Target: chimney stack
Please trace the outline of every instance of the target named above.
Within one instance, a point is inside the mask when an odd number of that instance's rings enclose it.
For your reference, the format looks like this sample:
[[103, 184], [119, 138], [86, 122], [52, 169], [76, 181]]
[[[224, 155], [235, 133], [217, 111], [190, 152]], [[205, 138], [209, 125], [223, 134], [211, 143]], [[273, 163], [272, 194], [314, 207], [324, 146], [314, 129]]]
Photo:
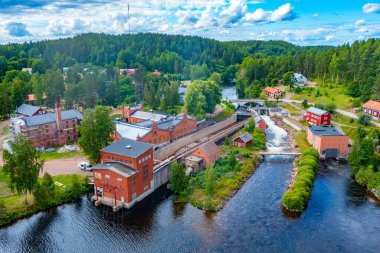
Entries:
[[59, 103], [55, 103], [55, 114], [57, 127], [58, 131], [61, 131], [62, 129], [62, 125], [61, 110]]

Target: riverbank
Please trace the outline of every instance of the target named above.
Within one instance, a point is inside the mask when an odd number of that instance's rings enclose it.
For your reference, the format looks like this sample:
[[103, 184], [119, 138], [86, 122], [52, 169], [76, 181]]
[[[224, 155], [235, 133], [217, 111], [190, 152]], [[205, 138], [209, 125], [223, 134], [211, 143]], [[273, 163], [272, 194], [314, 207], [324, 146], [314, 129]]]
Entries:
[[24, 195], [15, 193], [8, 188], [9, 178], [1, 174], [0, 170], [0, 227], [8, 225], [16, 221], [30, 216], [36, 213], [67, 203], [71, 202], [79, 198], [88, 191], [87, 178], [86, 176], [72, 175], [62, 175], [53, 177], [54, 187], [48, 192], [40, 192], [42, 199], [37, 203], [32, 195], [28, 193], [28, 203], [24, 204]]

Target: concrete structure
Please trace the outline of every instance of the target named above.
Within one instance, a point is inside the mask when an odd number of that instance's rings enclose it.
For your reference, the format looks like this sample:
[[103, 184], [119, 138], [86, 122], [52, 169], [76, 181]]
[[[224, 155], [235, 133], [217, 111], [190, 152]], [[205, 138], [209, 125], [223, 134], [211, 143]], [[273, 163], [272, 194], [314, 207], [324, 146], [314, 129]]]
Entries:
[[61, 111], [60, 107], [57, 104], [55, 113], [47, 113], [35, 116], [26, 117], [22, 116], [11, 119], [10, 130], [13, 136], [20, 134], [22, 134], [33, 141], [33, 145], [37, 147], [45, 147], [43, 148], [66, 144], [68, 142], [73, 142], [77, 140], [79, 136], [76, 130], [77, 126], [83, 118], [81, 114], [76, 110]]
[[380, 119], [380, 102], [375, 101], [371, 100], [369, 100], [369, 101], [362, 105], [364, 115], [365, 114], [374, 117], [376, 119]]
[[252, 135], [247, 132], [244, 133], [241, 133], [240, 135], [233, 139], [233, 145], [237, 147], [247, 147], [253, 144], [253, 139]]
[[24, 117], [28, 117], [40, 115], [47, 113], [41, 108], [40, 107], [27, 104], [23, 104], [16, 109], [16, 113], [17, 117], [21, 117], [20, 116]]
[[318, 125], [330, 125], [331, 123], [331, 114], [326, 111], [320, 109], [318, 108], [312, 107], [308, 109], [303, 116], [303, 119], [311, 124]]
[[187, 169], [186, 170], [186, 174], [188, 175], [191, 173], [196, 173], [200, 171], [201, 169], [205, 167], [204, 163], [204, 159], [201, 157], [196, 156], [192, 155], [191, 155], [183, 159], [186, 161], [184, 162]]
[[203, 158], [203, 163], [205, 167], [210, 166], [214, 164], [220, 157], [220, 148], [212, 141], [210, 141], [203, 144], [193, 151], [191, 154], [198, 157]]
[[105, 204], [113, 207], [116, 212], [120, 207], [130, 208], [154, 191], [153, 170], [153, 145], [146, 143], [139, 142], [128, 139], [120, 139], [101, 150], [101, 163], [95, 166], [93, 170], [94, 180], [94, 186], [95, 196], [91, 199], [95, 200], [95, 205]]
[[308, 80], [303, 74], [298, 73], [294, 73], [294, 78], [296, 81], [296, 85], [303, 87], [303, 86], [307, 86]]
[[266, 87], [264, 90], [264, 95], [269, 98], [276, 99], [282, 96], [283, 89], [284, 88], [280, 86], [278, 87]]
[[307, 135], [307, 139], [310, 144], [316, 149], [317, 149], [319, 153], [321, 158], [347, 158], [348, 154], [348, 149], [349, 137], [341, 133], [333, 126], [309, 126]]
[[264, 131], [265, 133], [267, 125], [265, 121], [259, 116], [257, 116], [254, 118], [255, 122], [255, 127], [257, 127]]

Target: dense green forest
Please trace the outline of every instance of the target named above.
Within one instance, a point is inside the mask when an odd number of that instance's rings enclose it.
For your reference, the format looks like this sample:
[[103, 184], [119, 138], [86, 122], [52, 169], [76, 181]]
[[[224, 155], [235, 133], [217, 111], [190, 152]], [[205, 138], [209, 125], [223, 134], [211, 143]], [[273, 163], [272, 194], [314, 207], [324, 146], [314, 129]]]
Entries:
[[[6, 117], [24, 101], [26, 95], [32, 92], [36, 94], [39, 104], [44, 94], [47, 98], [46, 104], [50, 106], [63, 97], [68, 107], [79, 104], [85, 107], [92, 107], [98, 104], [115, 106], [124, 103], [144, 102], [152, 108], [170, 109], [179, 104], [179, 97], [175, 95], [179, 80], [207, 80], [211, 76], [218, 76], [221, 84], [229, 85], [236, 77], [239, 95], [243, 97], [256, 96], [264, 86], [273, 85], [288, 71], [301, 72], [309, 78], [324, 83], [344, 86], [351, 97], [358, 97], [364, 101], [370, 98], [380, 99], [380, 40], [372, 39], [338, 47], [321, 46], [317, 47], [303, 47], [280, 41], [241, 41], [225, 42], [193, 36], [171, 35], [145, 33], [117, 35], [95, 34], [90, 33], [64, 39], [16, 44], [0, 45], [0, 117]], [[133, 77], [119, 76], [118, 68], [138, 68], [137, 74]], [[33, 68], [33, 76], [21, 71], [21, 68]], [[156, 69], [164, 74], [160, 77], [149, 74]], [[68, 69], [63, 76], [63, 67]]]

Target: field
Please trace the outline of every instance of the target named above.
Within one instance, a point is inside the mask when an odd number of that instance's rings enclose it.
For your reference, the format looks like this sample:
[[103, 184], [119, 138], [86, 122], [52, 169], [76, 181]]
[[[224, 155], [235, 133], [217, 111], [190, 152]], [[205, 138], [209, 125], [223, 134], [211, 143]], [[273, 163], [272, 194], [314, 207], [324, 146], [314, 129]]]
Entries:
[[72, 158], [78, 156], [83, 156], [83, 153], [80, 151], [73, 151], [69, 152], [65, 152], [61, 153], [55, 152], [50, 152], [42, 153], [41, 155], [41, 159], [46, 160], [62, 159], [65, 158]]
[[[317, 88], [303, 88], [301, 92], [293, 94], [290, 99], [295, 100], [306, 100], [310, 103], [315, 104], [320, 104], [335, 103], [338, 109], [348, 110], [352, 108], [352, 98], [345, 94], [345, 90], [341, 87], [333, 88], [326, 88], [321, 87]], [[317, 96], [317, 90], [319, 90], [320, 96]], [[294, 88], [293, 91], [294, 93]]]
[[299, 149], [301, 152], [311, 147], [310, 146], [310, 145], [306, 138], [307, 137], [307, 133], [304, 131], [299, 131], [295, 136], [296, 145]]

